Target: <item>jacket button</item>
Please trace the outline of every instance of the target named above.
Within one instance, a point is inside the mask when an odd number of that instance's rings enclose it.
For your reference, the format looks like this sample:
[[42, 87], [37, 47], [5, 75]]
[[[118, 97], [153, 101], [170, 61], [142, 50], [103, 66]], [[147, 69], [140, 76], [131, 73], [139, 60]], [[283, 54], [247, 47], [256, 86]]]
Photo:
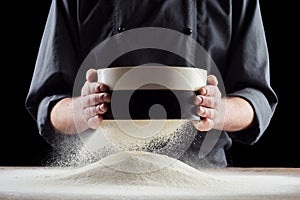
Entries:
[[124, 26], [123, 27], [122, 25], [118, 27], [118, 31], [119, 33], [122, 32], [126, 30]]
[[185, 34], [190, 35], [194, 32], [193, 31], [191, 28], [187, 27], [185, 30]]

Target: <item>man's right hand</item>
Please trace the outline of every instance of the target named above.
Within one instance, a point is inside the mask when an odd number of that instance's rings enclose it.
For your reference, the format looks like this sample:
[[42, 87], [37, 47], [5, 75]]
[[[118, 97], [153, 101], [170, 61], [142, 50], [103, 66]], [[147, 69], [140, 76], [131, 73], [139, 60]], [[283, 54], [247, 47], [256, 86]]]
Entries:
[[102, 115], [106, 112], [108, 108], [107, 104], [111, 101], [110, 95], [106, 92], [109, 88], [105, 85], [97, 82], [97, 71], [94, 69], [89, 69], [86, 74], [86, 81], [84, 85], [81, 90], [81, 94], [79, 97], [65, 98], [56, 103], [51, 112], [50, 118], [53, 127], [58, 133], [67, 134], [75, 134], [80, 133], [90, 128], [95, 129], [99, 127], [103, 119]]
[[109, 88], [104, 84], [96, 81], [97, 79], [97, 72], [95, 69], [91, 69], [87, 71], [86, 76], [86, 81], [81, 91], [80, 104], [81, 102], [81, 114], [88, 127], [91, 128], [95, 129], [99, 127], [103, 119], [102, 115], [108, 110], [108, 108], [107, 104], [110, 103], [111, 99], [110, 95], [107, 92]]

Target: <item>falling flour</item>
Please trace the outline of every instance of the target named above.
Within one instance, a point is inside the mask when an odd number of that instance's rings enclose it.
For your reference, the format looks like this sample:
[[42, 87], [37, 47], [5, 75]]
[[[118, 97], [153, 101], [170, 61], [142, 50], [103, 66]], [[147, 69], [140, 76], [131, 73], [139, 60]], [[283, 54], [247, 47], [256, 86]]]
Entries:
[[208, 169], [198, 170], [176, 159], [160, 154], [138, 151], [122, 152], [111, 155], [100, 160], [82, 167], [41, 168], [17, 169], [4, 169], [0, 171], [0, 199], [18, 199], [22, 200], [27, 199], [35, 200], [82, 199], [103, 199], [107, 200], [124, 199], [137, 199], [141, 200], [156, 199], [170, 199], [174, 200], [181, 199], [213, 199], [217, 200], [226, 199], [273, 199], [299, 199], [300, 195], [300, 176], [293, 176], [275, 175], [271, 173], [246, 172], [244, 173], [232, 172], [225, 169]]
[[194, 139], [197, 132], [196, 131], [191, 121], [187, 120], [107, 120], [102, 123], [101, 127], [95, 130], [91, 130], [85, 134], [81, 134], [77, 137], [71, 138], [59, 138], [57, 146], [58, 147], [57, 151], [53, 154], [47, 165], [64, 167], [69, 166], [82, 166], [101, 160], [101, 159], [119, 152], [130, 151], [139, 151], [156, 153], [166, 155], [170, 157], [177, 158], [183, 155], [190, 146]]
[[[154, 151], [155, 149], [159, 149], [166, 144], [173, 141], [173, 146], [180, 139], [183, 137], [183, 134], [188, 135], [192, 131], [186, 129], [191, 129], [192, 124], [190, 120], [104, 120], [99, 128], [95, 130], [92, 137], [84, 139], [85, 146], [92, 150], [100, 146], [112, 145], [122, 151]], [[190, 143], [194, 136], [195, 135], [190, 134]], [[106, 140], [106, 143], [102, 142]]]

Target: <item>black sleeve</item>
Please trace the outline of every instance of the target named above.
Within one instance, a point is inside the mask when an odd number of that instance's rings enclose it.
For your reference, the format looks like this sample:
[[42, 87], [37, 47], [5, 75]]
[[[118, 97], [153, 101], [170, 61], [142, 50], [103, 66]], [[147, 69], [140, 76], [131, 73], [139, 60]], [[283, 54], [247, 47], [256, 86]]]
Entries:
[[229, 134], [232, 139], [239, 142], [247, 144], [253, 144], [258, 141], [268, 126], [273, 115], [278, 102], [278, 98], [271, 87], [270, 82], [270, 65], [267, 44], [258, 0], [232, 0], [232, 39], [230, 49], [230, 56], [228, 64], [228, 70], [225, 75], [224, 79], [224, 83], [226, 87], [227, 96], [236, 96], [246, 99], [252, 106], [255, 113], [255, 120], [253, 126], [245, 130]]
[[[55, 134], [50, 122], [50, 111], [57, 101], [63, 98], [72, 96], [72, 91], [75, 78], [79, 65], [79, 50], [78, 33], [76, 25], [76, 21], [72, 12], [77, 1], [59, 0], [52, 0], [49, 12], [39, 50], [31, 83], [25, 103], [25, 106], [36, 121], [38, 126], [39, 132], [50, 144]], [[72, 1], [74, 5], [71, 5]]]

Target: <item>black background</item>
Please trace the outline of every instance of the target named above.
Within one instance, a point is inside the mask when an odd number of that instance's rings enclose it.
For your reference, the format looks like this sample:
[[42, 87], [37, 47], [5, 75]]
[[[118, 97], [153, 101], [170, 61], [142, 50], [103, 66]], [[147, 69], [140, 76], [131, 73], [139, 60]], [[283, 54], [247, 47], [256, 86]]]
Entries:
[[[2, 16], [2, 31], [1, 54], [2, 60], [1, 71], [1, 103], [2, 107], [1, 111], [2, 115], [1, 120], [2, 128], [0, 140], [0, 166], [41, 166], [45, 160], [50, 149], [50, 145], [38, 134], [37, 128], [34, 120], [25, 109], [24, 104], [29, 87], [39, 46], [51, 0], [33, 0], [31, 1], [14, 1], [9, 5], [3, 5], [1, 7], [8, 10]], [[284, 4], [280, 1], [261, 0], [261, 9], [269, 48], [271, 69], [271, 83], [279, 98], [279, 104], [270, 125], [260, 140], [255, 144], [251, 146], [247, 146], [233, 142], [231, 153], [234, 165], [237, 167], [300, 167], [300, 150], [299, 139], [300, 132], [298, 128], [298, 100], [296, 97], [299, 90], [299, 80], [297, 70], [299, 66], [297, 61], [299, 57], [298, 52], [299, 42], [296, 28], [299, 24], [297, 17], [296, 5], [288, 4]]]

